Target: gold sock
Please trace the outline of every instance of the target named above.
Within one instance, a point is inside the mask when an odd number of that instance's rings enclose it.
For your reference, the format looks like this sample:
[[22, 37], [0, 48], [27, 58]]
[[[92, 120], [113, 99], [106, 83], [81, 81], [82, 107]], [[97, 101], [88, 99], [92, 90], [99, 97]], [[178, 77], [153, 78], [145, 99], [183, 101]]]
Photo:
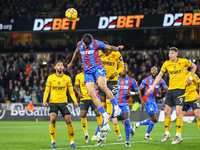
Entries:
[[49, 129], [51, 141], [55, 141], [56, 130], [55, 125], [56, 124], [50, 124], [49, 127]]
[[200, 118], [195, 119], [197, 120], [197, 124], [200, 131]]
[[[109, 102], [108, 104], [106, 101], [106, 105], [107, 109], [106, 112], [110, 115], [112, 115], [112, 111], [113, 107], [111, 103]], [[110, 123], [110, 118], [109, 121]]]
[[165, 127], [165, 131], [168, 132], [169, 132], [170, 128], [171, 118], [165, 118], [165, 122], [164, 123]]
[[176, 132], [181, 134], [182, 133], [183, 123], [183, 117], [179, 117], [181, 118], [177, 118], [176, 125]]
[[74, 129], [72, 124], [67, 125], [68, 127], [68, 133], [70, 140], [70, 142], [74, 142]]
[[114, 125], [114, 129], [117, 135], [120, 136], [121, 135], [120, 130], [118, 125]]
[[88, 132], [87, 131], [87, 118], [85, 117], [86, 118], [81, 118], [81, 121], [84, 133]]
[[106, 102], [102, 102], [102, 105], [106, 111]]
[[100, 129], [101, 129], [102, 120], [102, 116], [98, 116], [100, 117], [96, 117], [97, 121], [98, 124]]

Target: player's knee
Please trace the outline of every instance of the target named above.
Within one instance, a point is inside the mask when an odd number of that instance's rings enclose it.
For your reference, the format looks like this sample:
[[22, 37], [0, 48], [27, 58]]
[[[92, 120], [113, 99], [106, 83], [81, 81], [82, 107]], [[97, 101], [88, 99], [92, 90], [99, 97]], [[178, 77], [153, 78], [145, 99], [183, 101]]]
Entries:
[[88, 90], [88, 94], [91, 98], [94, 97], [95, 93], [91, 90], [92, 91]]
[[195, 116], [196, 118], [200, 118], [200, 113], [196, 113]]
[[105, 92], [107, 90], [107, 86], [105, 85], [100, 85], [98, 86], [102, 89], [101, 90]]
[[66, 120], [66, 124], [68, 125], [72, 123], [71, 120]]
[[86, 116], [86, 114], [85, 113], [81, 113], [81, 118], [85, 118]]
[[56, 120], [56, 118], [51, 118], [50, 121], [51, 124], [55, 124]]
[[155, 118], [151, 119], [154, 123], [157, 123], [158, 122], [158, 118]]

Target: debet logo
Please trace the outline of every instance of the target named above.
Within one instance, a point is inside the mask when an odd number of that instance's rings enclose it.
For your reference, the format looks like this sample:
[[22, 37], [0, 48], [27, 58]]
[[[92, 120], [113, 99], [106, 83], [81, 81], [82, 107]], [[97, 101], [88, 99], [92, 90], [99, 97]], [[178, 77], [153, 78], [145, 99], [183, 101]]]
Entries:
[[200, 13], [184, 13], [186, 14], [181, 13], [177, 13], [175, 14], [165, 14], [164, 16], [163, 25], [164, 27], [173, 26], [188, 26], [193, 25], [191, 26], [200, 25]]
[[[33, 31], [38, 31], [45, 30], [43, 31], [56, 30], [75, 30], [77, 21], [81, 20], [79, 19], [81, 18], [76, 18], [75, 20], [71, 21], [66, 18], [47, 18], [45, 19], [36, 19], [34, 20]], [[71, 24], [69, 23], [72, 22]]]
[[98, 29], [104, 29], [109, 28], [107, 29], [122, 28], [127, 28], [140, 27], [141, 18], [142, 20], [144, 17], [144, 15], [130, 15], [128, 16], [116, 16], [104, 17], [106, 16], [100, 17], [98, 27]]

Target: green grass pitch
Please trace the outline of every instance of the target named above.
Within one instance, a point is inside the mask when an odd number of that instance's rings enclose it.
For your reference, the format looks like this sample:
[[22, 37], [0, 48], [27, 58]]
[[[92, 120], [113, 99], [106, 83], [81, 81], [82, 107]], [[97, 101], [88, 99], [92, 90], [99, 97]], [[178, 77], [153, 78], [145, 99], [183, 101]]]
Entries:
[[[75, 133], [75, 142], [76, 146], [80, 149], [95, 150], [93, 149], [106, 150], [126, 149], [143, 150], [200, 150], [200, 132], [197, 126], [197, 123], [184, 123], [183, 128], [182, 136], [183, 142], [172, 147], [171, 142], [175, 135], [175, 122], [171, 122], [171, 139], [164, 143], [160, 142], [163, 137], [164, 131], [164, 123], [159, 123], [155, 124], [154, 128], [151, 134], [152, 141], [143, 139], [147, 129], [147, 126], [142, 126], [137, 129], [136, 134], [132, 137], [130, 139], [131, 148], [126, 148], [124, 142], [125, 144], [125, 136], [124, 127], [120, 121], [119, 124], [123, 140], [119, 142], [116, 142], [117, 136], [113, 128], [113, 124], [114, 123], [110, 122], [110, 126], [112, 131], [107, 135], [107, 139], [105, 143], [98, 147], [94, 146], [96, 142], [91, 140], [89, 144], [85, 143], [84, 134], [81, 124], [81, 122], [73, 122]], [[50, 149], [49, 122], [45, 122], [41, 121], [37, 122], [25, 121], [0, 121], [0, 149], [3, 150], [46, 150]], [[56, 141], [57, 149], [63, 150], [64, 149], [69, 149], [70, 147], [69, 139], [65, 122], [60, 121], [56, 123]], [[88, 132], [90, 137], [91, 138], [95, 132], [97, 126], [97, 122], [88, 122]]]

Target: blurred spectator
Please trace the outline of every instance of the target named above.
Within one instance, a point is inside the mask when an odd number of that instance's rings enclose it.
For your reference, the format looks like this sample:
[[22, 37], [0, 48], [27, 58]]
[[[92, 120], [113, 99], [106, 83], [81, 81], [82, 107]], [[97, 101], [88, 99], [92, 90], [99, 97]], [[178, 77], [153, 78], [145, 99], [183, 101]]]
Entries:
[[27, 111], [35, 111], [35, 108], [32, 101], [29, 101], [29, 103], [26, 108]]
[[37, 95], [35, 91], [32, 91], [31, 97], [32, 99], [33, 104], [38, 103]]
[[5, 81], [2, 75], [0, 75], [0, 92], [2, 95], [0, 96], [5, 97], [5, 92], [4, 91], [5, 85]]
[[31, 99], [31, 95], [30, 95], [29, 91], [26, 91], [26, 94], [24, 96], [24, 101], [25, 103], [29, 103]]
[[42, 103], [43, 103], [43, 98], [44, 92], [45, 91], [41, 90], [38, 97], [39, 98], [39, 102]]
[[17, 103], [18, 101], [16, 96], [13, 92], [10, 99], [11, 103]]
[[32, 88], [32, 89], [36, 94], [38, 90], [38, 88], [35, 83]]
[[19, 96], [19, 98], [20, 102], [24, 101], [24, 96], [26, 93], [26, 91], [22, 88], [24, 87], [20, 87]]
[[26, 73], [29, 74], [31, 69], [31, 65], [30, 62], [27, 62], [26, 69]]
[[10, 83], [8, 88], [7, 91], [8, 100], [11, 100], [11, 96], [13, 92], [12, 93], [13, 87], [12, 83]]
[[20, 71], [22, 71], [23, 72], [26, 68], [26, 64], [20, 56], [19, 61], [19, 63], [18, 63]]
[[19, 89], [17, 85], [15, 85], [15, 87], [12, 92], [14, 93], [14, 94], [17, 98], [18, 101], [19, 99]]

